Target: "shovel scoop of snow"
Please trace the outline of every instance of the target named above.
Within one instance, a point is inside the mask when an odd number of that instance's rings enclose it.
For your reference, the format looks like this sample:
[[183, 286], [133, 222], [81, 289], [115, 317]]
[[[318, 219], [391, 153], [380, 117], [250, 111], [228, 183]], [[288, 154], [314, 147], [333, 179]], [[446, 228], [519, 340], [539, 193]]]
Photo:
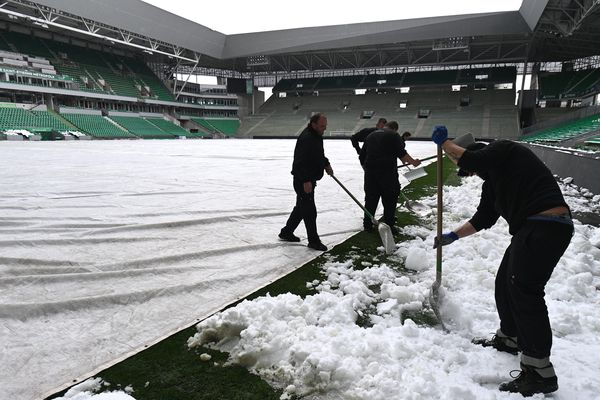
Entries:
[[384, 223], [380, 222], [378, 224], [378, 231], [382, 241], [385, 251], [388, 255], [393, 253], [395, 249], [395, 244], [392, 232], [390, 226]]

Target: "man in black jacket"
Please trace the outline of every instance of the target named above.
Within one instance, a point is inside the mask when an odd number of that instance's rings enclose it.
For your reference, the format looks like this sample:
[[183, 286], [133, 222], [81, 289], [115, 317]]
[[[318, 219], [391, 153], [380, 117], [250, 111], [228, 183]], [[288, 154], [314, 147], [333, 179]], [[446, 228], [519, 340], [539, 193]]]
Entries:
[[[404, 163], [410, 163], [414, 166], [420, 165], [420, 160], [413, 159], [405, 150], [405, 142], [398, 133], [398, 123], [394, 121], [387, 122], [383, 129], [372, 132], [367, 138], [360, 152], [359, 159], [364, 170], [365, 207], [371, 215], [375, 214], [380, 197], [384, 208], [383, 221], [391, 227], [392, 233], [397, 234], [394, 226], [397, 201], [400, 191], [400, 185], [398, 178], [397, 157]], [[368, 231], [372, 230], [372, 220], [365, 214], [363, 222], [364, 230]]]
[[327, 127], [327, 119], [324, 114], [316, 113], [310, 119], [307, 127], [298, 138], [296, 144], [292, 169], [293, 181], [293, 186], [296, 193], [296, 204], [291, 213], [284, 228], [279, 232], [279, 238], [286, 241], [299, 243], [300, 239], [292, 233], [303, 219], [308, 237], [308, 247], [317, 250], [326, 251], [327, 247], [322, 243], [318, 234], [316, 225], [317, 211], [314, 199], [314, 190], [316, 186], [316, 182], [322, 178], [325, 170], [329, 175], [334, 175], [328, 159], [324, 155], [323, 141], [322, 137]]
[[358, 142], [364, 142], [371, 133], [377, 130], [382, 130], [387, 122], [386, 118], [379, 118], [379, 119], [375, 127], [368, 128], [364, 128], [359, 131], [351, 136], [351, 141], [352, 145], [356, 150], [357, 153], [360, 157], [361, 148]]
[[[544, 288], [554, 269], [570, 242], [573, 232], [573, 224], [570, 217], [570, 212], [557, 183], [551, 172], [531, 150], [522, 144], [506, 140], [498, 140], [488, 145], [481, 143], [471, 143], [462, 147], [447, 139], [446, 127], [436, 127], [432, 138], [460, 168], [459, 175], [476, 175], [484, 180], [479, 206], [471, 219], [453, 231], [442, 235], [441, 246], [446, 245], [494, 225], [500, 216], [507, 220], [512, 238], [498, 269], [495, 284], [495, 298], [501, 326], [491, 339], [475, 338], [473, 343], [516, 355], [521, 350], [521, 372], [515, 380], [503, 383], [498, 387], [502, 391], [517, 392], [529, 397], [535, 393], [549, 393], [558, 390], [557, 378], [550, 359], [552, 335], [547, 309], [544, 298]], [[434, 248], [440, 245], [436, 237]]]

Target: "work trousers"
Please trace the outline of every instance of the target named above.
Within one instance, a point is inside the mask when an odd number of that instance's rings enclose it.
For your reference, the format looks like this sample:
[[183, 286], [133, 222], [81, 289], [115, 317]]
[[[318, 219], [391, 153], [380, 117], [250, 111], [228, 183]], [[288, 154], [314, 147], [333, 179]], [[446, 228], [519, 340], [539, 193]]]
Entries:
[[552, 344], [552, 335], [545, 298], [545, 286], [559, 260], [569, 245], [573, 232], [573, 226], [565, 223], [550, 221], [527, 220], [522, 228], [513, 236], [510, 244], [505, 253], [498, 270], [495, 282], [495, 299], [500, 321], [500, 329], [505, 335], [517, 337], [518, 346], [524, 355], [540, 359], [550, 356]]
[[[395, 216], [398, 197], [400, 193], [400, 185], [398, 179], [398, 174], [395, 169], [391, 171], [381, 170], [366, 169], [364, 176], [365, 206], [369, 213], [374, 216], [380, 199], [381, 198], [384, 210], [383, 221], [392, 228], [395, 222], [396, 216]], [[372, 223], [370, 218], [365, 212], [363, 224], [365, 228], [370, 227]]]
[[317, 211], [314, 199], [314, 195], [316, 186], [316, 182], [312, 182], [313, 186], [313, 191], [310, 193], [305, 193], [303, 186], [304, 182], [294, 179], [293, 186], [296, 193], [296, 203], [286, 223], [285, 230], [290, 233], [293, 233], [302, 220], [305, 226], [309, 243], [318, 243], [320, 240], [317, 230], [316, 220], [317, 218]]

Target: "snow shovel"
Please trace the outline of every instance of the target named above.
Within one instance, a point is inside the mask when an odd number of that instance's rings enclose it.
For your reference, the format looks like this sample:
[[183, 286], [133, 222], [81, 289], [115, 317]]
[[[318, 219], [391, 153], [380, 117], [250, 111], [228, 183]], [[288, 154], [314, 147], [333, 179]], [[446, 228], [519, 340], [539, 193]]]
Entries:
[[408, 171], [407, 172], [403, 174], [405, 179], [409, 180], [407, 181], [412, 181], [417, 179], [428, 175], [426, 171], [425, 171], [423, 167], [419, 167], [411, 169], [407, 166]]
[[[431, 213], [430, 207], [426, 206], [419, 202], [415, 201], [411, 201], [401, 190], [400, 193], [404, 201], [403, 205], [405, 205], [407, 209], [420, 215], [425, 215]], [[415, 176], [411, 178], [406, 178], [410, 181], [427, 175], [427, 173], [422, 167], [417, 170], [421, 170], [423, 172], [418, 172], [419, 176]], [[423, 161], [427, 161], [438, 157], [435, 155], [420, 160]], [[417, 169], [415, 169], [413, 169], [408, 173], [403, 176], [407, 177], [411, 173], [416, 173]], [[412, 164], [409, 163], [398, 166], [398, 168], [407, 167]]]
[[[424, 167], [419, 167], [411, 169], [410, 169], [409, 165], [412, 165], [408, 163], [399, 166], [398, 168], [407, 167], [408, 171], [404, 174], [403, 174], [406, 179], [410, 181], [423, 177], [428, 175], [426, 171], [425, 172]], [[426, 161], [438, 157], [436, 156], [432, 156], [421, 160], [422, 161]]]
[[418, 201], [410, 200], [401, 189], [400, 194], [403, 200], [402, 204], [411, 212], [419, 216], [423, 217], [431, 213], [431, 208]]
[[437, 241], [441, 244], [437, 246], [436, 261], [436, 279], [431, 288], [429, 297], [429, 301], [432, 308], [444, 331], [449, 332], [444, 324], [439, 311], [439, 289], [441, 285], [442, 275], [442, 249], [441, 240], [442, 236], [443, 210], [443, 167], [442, 163], [443, 157], [441, 146], [438, 146], [437, 159]]
[[330, 175], [340, 186], [354, 201], [364, 211], [366, 215], [370, 218], [373, 225], [377, 226], [379, 234], [383, 244], [386, 254], [392, 254], [395, 249], [395, 244], [392, 232], [390, 226], [382, 222], [377, 221], [374, 217], [352, 194], [334, 175]]

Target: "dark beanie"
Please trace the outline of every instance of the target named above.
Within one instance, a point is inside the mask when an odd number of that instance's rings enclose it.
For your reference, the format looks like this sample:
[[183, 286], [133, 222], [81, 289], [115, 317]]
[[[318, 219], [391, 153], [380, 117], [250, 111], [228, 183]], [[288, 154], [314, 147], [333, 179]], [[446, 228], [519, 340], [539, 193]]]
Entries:
[[[477, 151], [482, 149], [486, 147], [488, 143], [480, 142], [474, 142], [476, 143], [469, 144], [466, 148], [467, 151]], [[472, 173], [462, 168], [460, 168], [457, 173], [457, 175], [463, 177], [468, 176]]]

